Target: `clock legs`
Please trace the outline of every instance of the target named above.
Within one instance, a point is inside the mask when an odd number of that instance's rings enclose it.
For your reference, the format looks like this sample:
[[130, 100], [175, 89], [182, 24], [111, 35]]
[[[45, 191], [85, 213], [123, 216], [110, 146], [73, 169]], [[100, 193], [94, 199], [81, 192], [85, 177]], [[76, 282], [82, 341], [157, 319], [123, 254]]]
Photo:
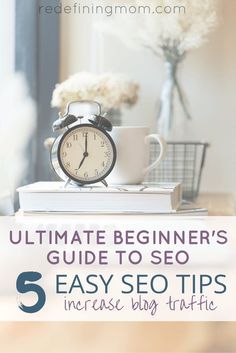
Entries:
[[108, 187], [108, 185], [105, 179], [101, 181], [104, 186], [107, 187]]
[[68, 188], [66, 187], [70, 184], [71, 180], [69, 177], [65, 182], [64, 184], [64, 188]]
[[[63, 187], [66, 188], [67, 188], [67, 187], [71, 182], [72, 181], [69, 177], [65, 182]], [[107, 187], [108, 187], [108, 185], [105, 179], [101, 181], [104, 186]], [[80, 186], [85, 186], [82, 184], [80, 184]]]

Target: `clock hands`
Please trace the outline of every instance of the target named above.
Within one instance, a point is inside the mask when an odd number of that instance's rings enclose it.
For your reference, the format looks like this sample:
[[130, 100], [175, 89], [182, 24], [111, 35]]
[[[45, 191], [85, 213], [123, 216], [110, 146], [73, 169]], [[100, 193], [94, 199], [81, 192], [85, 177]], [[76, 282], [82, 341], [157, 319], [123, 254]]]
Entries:
[[78, 169], [75, 170], [79, 170], [83, 164], [87, 156], [86, 156], [84, 152], [83, 158], [80, 163], [80, 164]]
[[85, 153], [87, 153], [88, 141], [88, 133], [86, 133], [85, 138]]
[[83, 157], [77, 170], [79, 170], [83, 164], [85, 160], [88, 156], [89, 155], [87, 151], [88, 145], [88, 133], [86, 133], [85, 138], [85, 152], [83, 153]]

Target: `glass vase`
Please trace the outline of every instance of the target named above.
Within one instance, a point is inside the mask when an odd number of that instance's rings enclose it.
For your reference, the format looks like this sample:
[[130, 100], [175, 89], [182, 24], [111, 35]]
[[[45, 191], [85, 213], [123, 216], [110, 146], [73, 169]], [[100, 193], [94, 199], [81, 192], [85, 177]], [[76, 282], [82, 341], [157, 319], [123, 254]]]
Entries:
[[[185, 100], [183, 92], [178, 80], [177, 74], [178, 72], [178, 67], [180, 60], [171, 58], [173, 59], [166, 60], [164, 65], [165, 67], [165, 80], [162, 88], [160, 100], [160, 106], [158, 114], [157, 125], [158, 132], [166, 139], [170, 139], [172, 136], [176, 136], [176, 131], [173, 130], [177, 127], [181, 125], [182, 127], [187, 126], [189, 127], [189, 123], [191, 119]], [[175, 110], [174, 104], [178, 102], [175, 99], [175, 95], [178, 100], [182, 111], [181, 117], [178, 119], [181, 121], [174, 121]], [[184, 131], [181, 132], [184, 133]]]

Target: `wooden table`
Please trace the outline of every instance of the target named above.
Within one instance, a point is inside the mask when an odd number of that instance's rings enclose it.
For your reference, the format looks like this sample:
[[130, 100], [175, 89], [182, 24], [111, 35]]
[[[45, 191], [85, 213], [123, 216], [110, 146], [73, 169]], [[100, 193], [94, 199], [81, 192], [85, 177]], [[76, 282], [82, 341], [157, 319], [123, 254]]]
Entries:
[[211, 216], [232, 216], [236, 215], [236, 199], [234, 195], [228, 194], [210, 194], [204, 193], [206, 194], [201, 194], [198, 199], [197, 202], [201, 207], [205, 207], [208, 209], [210, 217]]
[[[200, 352], [236, 352], [236, 342], [235, 338], [236, 328], [236, 323], [143, 323], [57, 323], [14, 323], [0, 324], [0, 352], [3, 353], [13, 352], [18, 353], [49, 353], [56, 352], [71, 353], [82, 352], [111, 353], [115, 352], [120, 353], [149, 353], [154, 352], [185, 353]], [[209, 208], [209, 215], [235, 215], [235, 205], [234, 198], [230, 195], [220, 194], [216, 195], [204, 194], [199, 197], [198, 201], [199, 205]]]

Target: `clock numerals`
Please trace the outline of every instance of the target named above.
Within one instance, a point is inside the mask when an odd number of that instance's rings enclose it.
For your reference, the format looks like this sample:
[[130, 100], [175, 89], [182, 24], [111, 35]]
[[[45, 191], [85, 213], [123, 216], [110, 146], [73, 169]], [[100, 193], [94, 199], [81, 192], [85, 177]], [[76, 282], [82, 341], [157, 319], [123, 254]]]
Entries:
[[110, 142], [106, 135], [101, 131], [92, 126], [83, 126], [84, 125], [76, 127], [73, 131], [69, 131], [63, 140], [62, 138], [60, 157], [61, 155], [61, 165], [65, 174], [73, 180], [77, 181], [82, 184], [91, 183], [96, 182], [103, 179], [107, 174], [110, 169], [113, 162], [113, 150]]

